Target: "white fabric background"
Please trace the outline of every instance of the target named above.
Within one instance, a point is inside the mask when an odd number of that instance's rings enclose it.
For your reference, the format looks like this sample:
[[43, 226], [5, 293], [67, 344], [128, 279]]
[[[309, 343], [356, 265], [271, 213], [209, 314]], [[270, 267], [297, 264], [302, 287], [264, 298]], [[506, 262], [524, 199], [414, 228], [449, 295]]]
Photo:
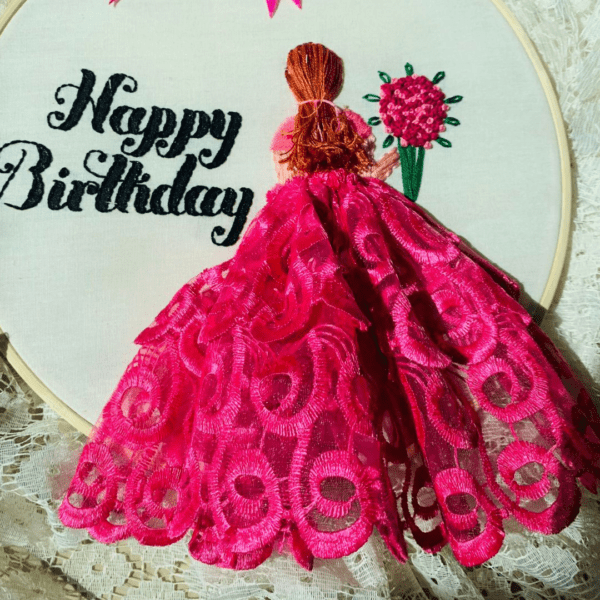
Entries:
[[[0, 141], [33, 140], [50, 148], [55, 158], [45, 177], [48, 186], [65, 165], [75, 178], [92, 179], [82, 168], [83, 156], [93, 148], [116, 154], [123, 140], [106, 125], [104, 135], [92, 130], [90, 108], [72, 131], [50, 129], [45, 116], [56, 110], [68, 111], [76, 91], [65, 90], [66, 103], [61, 107], [52, 98], [59, 84], [80, 84], [82, 67], [96, 72], [95, 99], [112, 73], [126, 73], [139, 81], [136, 93], [117, 92], [113, 106], [171, 107], [180, 119], [184, 108], [238, 110], [245, 119], [229, 160], [212, 172], [198, 166], [191, 184], [249, 187], [256, 193], [250, 219], [264, 204], [266, 191], [276, 183], [269, 148], [271, 138], [282, 120], [295, 112], [295, 103], [283, 76], [287, 52], [298, 43], [319, 40], [339, 53], [345, 64], [345, 85], [338, 101], [367, 117], [377, 115], [377, 106], [362, 99], [365, 94], [379, 92], [378, 69], [402, 77], [406, 61], [431, 78], [442, 69], [447, 75], [440, 85], [449, 96], [459, 94], [465, 98], [449, 112], [463, 123], [445, 134], [454, 144], [450, 151], [435, 145], [427, 154], [420, 204], [522, 283], [528, 295], [539, 301], [546, 284], [556, 249], [562, 200], [558, 145], [548, 103], [534, 68], [512, 29], [490, 0], [379, 0], [369, 5], [351, 0], [309, 0], [300, 12], [289, 0], [283, 1], [273, 21], [268, 19], [264, 0], [169, 0], [168, 7], [151, 0], [124, 0], [115, 8], [103, 0], [54, 0], [27, 0], [0, 38]], [[131, 342], [186, 281], [202, 270], [232, 257], [235, 247], [216, 247], [209, 236], [217, 223], [230, 231], [230, 217], [163, 216], [96, 212], [88, 195], [81, 213], [53, 212], [43, 205], [21, 212], [0, 204], [0, 325], [32, 371], [58, 396], [88, 421], [94, 422], [136, 349]], [[150, 187], [171, 183], [184, 158], [163, 159], [153, 151], [138, 159], [152, 175]], [[10, 184], [1, 202], [22, 203], [32, 182], [24, 167]], [[197, 153], [208, 141], [192, 140], [185, 152]], [[402, 190], [401, 172], [397, 170], [389, 182]], [[385, 135], [381, 126], [375, 128], [380, 150]], [[9, 176], [0, 174], [0, 187]]]
[[[162, 549], [143, 548], [131, 541], [112, 547], [92, 542], [79, 532], [62, 529], [55, 514], [56, 500], [64, 489], [84, 439], [29, 392], [5, 364], [0, 378], [0, 542], [0, 596], [12, 600], [107, 598], [184, 600], [188, 598], [258, 600], [318, 598], [331, 600], [413, 598], [500, 600], [511, 598], [584, 600], [600, 597], [600, 526], [598, 499], [589, 496], [578, 520], [562, 534], [548, 537], [526, 534], [515, 527], [498, 557], [477, 569], [462, 569], [447, 550], [433, 557], [413, 549], [407, 566], [391, 563], [376, 537], [357, 554], [345, 560], [320, 563], [311, 575], [296, 567], [290, 560], [278, 557], [254, 572], [236, 574], [205, 567], [188, 558], [184, 544]], [[590, 385], [597, 401], [600, 393], [600, 211], [600, 5], [594, 0], [509, 0], [510, 5], [538, 47], [552, 75], [569, 129], [577, 188], [576, 209], [567, 265], [557, 301], [544, 321], [544, 328]]]

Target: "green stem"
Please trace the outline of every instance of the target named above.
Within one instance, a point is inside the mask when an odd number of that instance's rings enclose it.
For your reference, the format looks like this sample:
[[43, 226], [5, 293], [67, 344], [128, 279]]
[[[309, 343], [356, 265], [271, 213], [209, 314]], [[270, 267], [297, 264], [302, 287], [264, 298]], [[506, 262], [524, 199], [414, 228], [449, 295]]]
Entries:
[[424, 167], [425, 149], [421, 147], [417, 148], [412, 146], [403, 147], [398, 139], [398, 148], [400, 156], [404, 193], [409, 199], [415, 202], [418, 197], [421, 185]]
[[413, 177], [413, 190], [414, 196], [413, 200], [416, 202], [419, 194], [423, 175], [425, 155], [426, 152], [424, 147], [419, 147], [417, 151], [418, 155], [414, 172]]
[[398, 149], [400, 157], [400, 161], [402, 174], [404, 195], [411, 199], [412, 199], [412, 177], [413, 165], [411, 159], [409, 147], [403, 147], [399, 139], [398, 140]]

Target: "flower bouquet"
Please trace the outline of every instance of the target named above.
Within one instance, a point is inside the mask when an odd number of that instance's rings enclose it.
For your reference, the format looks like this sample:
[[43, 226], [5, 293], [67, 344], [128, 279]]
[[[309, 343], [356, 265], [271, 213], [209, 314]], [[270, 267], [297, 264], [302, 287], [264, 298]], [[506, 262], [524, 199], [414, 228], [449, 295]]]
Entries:
[[458, 95], [447, 98], [438, 85], [445, 77], [445, 72], [438, 72], [432, 80], [422, 75], [415, 75], [412, 64], [405, 64], [406, 77], [392, 79], [387, 73], [380, 71], [379, 75], [383, 83], [380, 88], [380, 95], [368, 94], [363, 97], [368, 101], [379, 104], [379, 115], [368, 120], [369, 125], [374, 126], [382, 123], [388, 135], [383, 144], [383, 148], [389, 148], [397, 138], [403, 180], [404, 194], [413, 201], [417, 200], [421, 184], [424, 166], [425, 150], [432, 148], [434, 141], [446, 148], [451, 148], [451, 142], [439, 134], [446, 132], [446, 125], [459, 126], [461, 121], [448, 115], [451, 105], [459, 102], [464, 98]]

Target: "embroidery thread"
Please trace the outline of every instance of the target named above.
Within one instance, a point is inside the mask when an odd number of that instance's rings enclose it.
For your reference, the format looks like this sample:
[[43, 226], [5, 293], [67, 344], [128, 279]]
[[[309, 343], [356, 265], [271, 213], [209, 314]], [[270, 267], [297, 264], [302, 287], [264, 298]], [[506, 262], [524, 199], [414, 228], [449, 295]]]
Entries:
[[416, 202], [421, 188], [426, 150], [431, 149], [434, 141], [446, 148], [452, 147], [451, 141], [439, 135], [447, 130], [446, 125], [456, 126], [460, 125], [460, 121], [447, 115], [451, 105], [462, 101], [462, 96], [447, 97], [438, 85], [445, 77], [445, 71], [438, 72], [432, 80], [424, 76], [415, 74], [413, 66], [409, 63], [405, 64], [406, 77], [392, 79], [387, 73], [379, 70], [379, 76], [383, 83], [380, 87], [380, 95], [368, 94], [363, 97], [367, 101], [379, 104], [379, 116], [371, 117], [367, 122], [372, 126], [383, 124], [388, 135], [383, 143], [383, 148], [388, 148], [397, 140], [402, 172], [404, 193], [408, 198]]
[[[269, 15], [271, 18], [275, 15], [274, 14], [277, 9], [280, 2], [280, 0], [267, 0], [267, 6], [269, 11]], [[301, 9], [302, 7], [302, 0], [292, 0], [292, 1], [297, 7]]]
[[[61, 108], [48, 113], [46, 121], [51, 129], [67, 133], [78, 127], [90, 127], [97, 135], [115, 134], [123, 138], [118, 144], [120, 152], [111, 155], [101, 150], [91, 149], [83, 158], [84, 181], [71, 175], [71, 169], [55, 165], [52, 151], [43, 144], [26, 140], [14, 140], [0, 146], [0, 181], [0, 202], [14, 210], [28, 211], [45, 203], [51, 211], [82, 212], [87, 204], [104, 215], [116, 211], [123, 213], [202, 217], [228, 216], [234, 218], [229, 232], [219, 224], [211, 232], [212, 244], [219, 246], [236, 245], [244, 226], [255, 194], [251, 189], [200, 185], [195, 179], [204, 170], [214, 170], [223, 166], [230, 157], [243, 123], [242, 115], [235, 111], [212, 110], [211, 114], [204, 111], [185, 108], [181, 116], [169, 108], [154, 106], [150, 108], [134, 107], [119, 103], [138, 91], [138, 80], [124, 73], [111, 74], [102, 88], [96, 88], [97, 79], [93, 70], [81, 69], [81, 83], [64, 83], [55, 90], [54, 99]], [[150, 153], [167, 161], [181, 162], [169, 184], [156, 182], [138, 159], [143, 158]], [[29, 183], [26, 195], [19, 195], [19, 184]]]

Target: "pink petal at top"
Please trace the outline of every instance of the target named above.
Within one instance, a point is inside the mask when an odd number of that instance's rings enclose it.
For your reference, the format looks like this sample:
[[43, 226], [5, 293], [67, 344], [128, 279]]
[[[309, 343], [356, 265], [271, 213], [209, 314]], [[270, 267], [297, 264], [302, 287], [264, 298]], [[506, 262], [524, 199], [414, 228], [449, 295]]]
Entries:
[[[274, 17], [273, 16], [279, 4], [279, 0], [267, 0], [267, 5], [269, 12], [270, 17]], [[302, 8], [302, 0], [292, 0], [297, 7]]]

